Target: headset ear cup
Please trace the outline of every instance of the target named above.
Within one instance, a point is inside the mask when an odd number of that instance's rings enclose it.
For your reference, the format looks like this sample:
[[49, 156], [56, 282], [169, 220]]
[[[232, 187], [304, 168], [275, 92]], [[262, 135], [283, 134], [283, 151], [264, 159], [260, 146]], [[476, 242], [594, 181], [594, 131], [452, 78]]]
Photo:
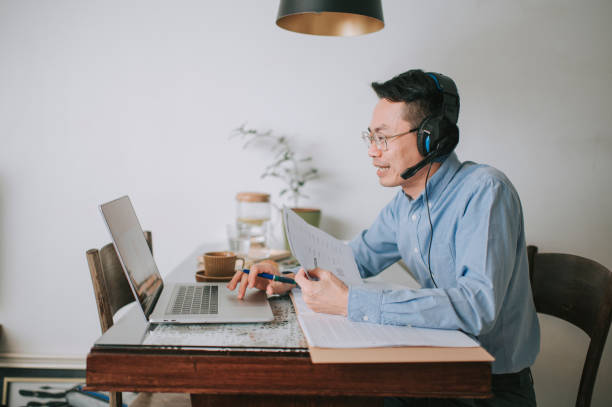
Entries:
[[448, 118], [444, 117], [440, 122], [439, 132], [442, 136], [436, 141], [436, 147], [438, 150], [438, 156], [446, 155], [451, 153], [457, 145], [459, 140], [459, 132], [458, 127], [455, 123], [451, 122]]
[[424, 157], [433, 151], [437, 149], [440, 132], [440, 117], [426, 117], [423, 121], [419, 129], [419, 132], [417, 138], [417, 146], [420, 154]]
[[422, 126], [421, 126], [418, 131], [417, 136], [417, 147], [418, 151], [421, 156], [425, 156], [427, 154], [424, 150], [424, 143], [423, 139], [427, 136], [424, 131]]
[[427, 116], [422, 122], [419, 128], [417, 135], [417, 147], [420, 154], [424, 157], [429, 153], [434, 146], [432, 142], [436, 132], [435, 125], [433, 118]]
[[420, 154], [424, 157], [433, 152], [438, 157], [450, 154], [454, 149], [458, 143], [459, 137], [459, 131], [457, 125], [445, 117], [441, 116], [427, 117], [421, 125], [417, 137], [417, 146]]

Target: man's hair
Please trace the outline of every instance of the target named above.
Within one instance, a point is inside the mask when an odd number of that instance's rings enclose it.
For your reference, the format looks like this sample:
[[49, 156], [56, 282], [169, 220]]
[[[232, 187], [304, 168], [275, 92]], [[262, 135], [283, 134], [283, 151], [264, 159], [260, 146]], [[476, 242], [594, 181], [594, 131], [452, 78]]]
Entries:
[[406, 102], [406, 107], [404, 110], [403, 119], [416, 125], [420, 125], [423, 119], [431, 115], [437, 114], [442, 110], [443, 95], [437, 88], [434, 79], [418, 68], [403, 73], [383, 83], [373, 82], [371, 86], [380, 99], [384, 99], [394, 102]]

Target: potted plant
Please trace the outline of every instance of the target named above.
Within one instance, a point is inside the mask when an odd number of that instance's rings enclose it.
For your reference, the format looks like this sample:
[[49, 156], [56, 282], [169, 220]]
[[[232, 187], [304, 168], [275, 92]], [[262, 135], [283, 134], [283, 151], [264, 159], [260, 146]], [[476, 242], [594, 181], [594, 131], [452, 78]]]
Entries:
[[312, 157], [302, 157], [297, 155], [291, 146], [288, 136], [281, 134], [277, 134], [271, 130], [265, 131], [260, 131], [256, 129], [248, 128], [243, 124], [232, 132], [231, 137], [239, 136], [244, 140], [243, 149], [252, 146], [257, 146], [263, 148], [269, 148], [273, 154], [273, 162], [266, 166], [260, 178], [274, 177], [279, 179], [284, 183], [284, 187], [279, 191], [279, 198], [288, 200], [292, 205], [291, 209], [311, 225], [318, 227], [321, 219], [321, 210], [317, 208], [305, 208], [299, 206], [300, 198], [309, 198], [303, 191], [307, 182], [320, 178], [319, 171], [311, 165]]

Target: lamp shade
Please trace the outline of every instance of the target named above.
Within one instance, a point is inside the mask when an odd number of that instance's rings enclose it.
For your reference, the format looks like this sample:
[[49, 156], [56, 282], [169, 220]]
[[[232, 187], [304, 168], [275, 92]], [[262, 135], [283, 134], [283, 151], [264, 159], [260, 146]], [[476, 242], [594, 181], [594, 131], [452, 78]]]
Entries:
[[378, 31], [384, 27], [381, 0], [281, 0], [276, 23], [281, 28], [300, 33], [330, 36], [352, 36], [370, 33]]

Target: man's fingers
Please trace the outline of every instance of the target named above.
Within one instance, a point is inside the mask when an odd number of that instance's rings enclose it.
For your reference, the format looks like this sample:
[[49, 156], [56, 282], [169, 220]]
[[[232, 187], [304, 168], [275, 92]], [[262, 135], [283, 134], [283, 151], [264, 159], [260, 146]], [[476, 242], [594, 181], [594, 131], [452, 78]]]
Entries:
[[236, 272], [229, 283], [228, 282], [227, 287], [229, 290], [233, 290], [235, 289], [237, 284], [241, 279], [243, 274], [242, 271], [236, 271]]
[[265, 290], [271, 281], [257, 276], [260, 274], [266, 272], [270, 274], [274, 274], [274, 270], [270, 267], [267, 267], [259, 265], [254, 265], [250, 270], [248, 278], [248, 287], [251, 288], [256, 287], [260, 289]]
[[299, 286], [302, 290], [303, 294], [307, 292], [311, 289], [313, 282], [309, 280], [306, 276], [306, 274], [304, 268], [301, 268], [297, 274], [294, 279]]
[[283, 293], [288, 291], [287, 285], [282, 283], [276, 283], [264, 278], [258, 277], [261, 273], [278, 274], [278, 268], [275, 263], [263, 262], [251, 267], [249, 274], [243, 273], [243, 270], [238, 270], [227, 285], [227, 288], [231, 290], [238, 288], [237, 293], [237, 299], [243, 299], [248, 288], [256, 288], [271, 293]]
[[257, 276], [259, 273], [259, 269], [257, 268], [251, 268], [250, 272], [248, 276], [248, 286], [249, 288], [253, 288], [254, 287], [257, 280]]
[[303, 268], [300, 268], [298, 272], [295, 276], [294, 280], [302, 287], [304, 281], [307, 281], [307, 279], [305, 275], [305, 272]]
[[238, 294], [238, 298], [240, 299], [244, 298], [245, 293], [248, 285], [247, 280], [248, 275], [247, 274], [243, 274], [242, 276]]
[[320, 279], [327, 273], [327, 270], [325, 270], [320, 268], [316, 268], [315, 269], [311, 269], [308, 273], [313, 277]]

